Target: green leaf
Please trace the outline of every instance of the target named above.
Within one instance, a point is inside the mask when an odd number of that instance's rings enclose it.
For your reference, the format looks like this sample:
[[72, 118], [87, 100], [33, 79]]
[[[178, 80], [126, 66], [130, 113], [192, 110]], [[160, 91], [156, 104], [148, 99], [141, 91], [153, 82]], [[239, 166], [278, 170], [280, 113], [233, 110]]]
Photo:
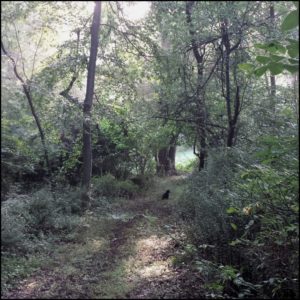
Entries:
[[269, 68], [266, 66], [262, 66], [264, 67], [261, 67], [257, 69], [255, 69], [254, 74], [258, 77], [262, 76], [267, 70]]
[[293, 73], [291, 74], [295, 73], [299, 71], [299, 65], [289, 65], [285, 64], [284, 66], [284, 70], [285, 69], [291, 73]]
[[258, 62], [265, 64], [269, 62], [270, 61], [270, 57], [264, 56], [257, 56], [256, 59]]
[[287, 57], [282, 56], [278, 56], [278, 55], [271, 54], [270, 56], [272, 60], [272, 61], [277, 62], [286, 58]]
[[297, 40], [288, 38], [286, 39], [290, 44], [294, 45], [298, 45], [296, 46], [299, 47], [299, 40]]
[[297, 1], [293, 1], [293, 2], [297, 9], [298, 7], [299, 9], [299, 2]]
[[270, 71], [272, 75], [277, 75], [281, 73], [282, 73], [282, 72], [284, 69], [284, 65], [279, 63], [274, 63], [272, 62], [267, 65], [269, 66], [267, 66]]
[[287, 48], [289, 56], [293, 58], [298, 57], [299, 57], [299, 44], [290, 44], [292, 45], [288, 45]]
[[252, 64], [247, 63], [243, 63], [238, 65], [239, 69], [247, 72], [251, 72], [254, 68], [254, 65]]
[[299, 19], [298, 12], [299, 11], [295, 10], [288, 14], [288, 15], [284, 20], [282, 23], [281, 27], [282, 31], [286, 31], [294, 28], [298, 26], [299, 22]]
[[237, 225], [233, 223], [230, 223], [231, 227], [236, 231], [237, 229]]
[[254, 47], [257, 48], [265, 50], [267, 49], [267, 45], [266, 44], [262, 44], [258, 43], [259, 44], [254, 44]]
[[230, 214], [238, 213], [238, 210], [237, 209], [233, 207], [229, 207], [226, 211], [229, 215]]
[[266, 50], [272, 53], [280, 52], [284, 54], [286, 52], [286, 48], [277, 41], [276, 40], [267, 44], [267, 48]]

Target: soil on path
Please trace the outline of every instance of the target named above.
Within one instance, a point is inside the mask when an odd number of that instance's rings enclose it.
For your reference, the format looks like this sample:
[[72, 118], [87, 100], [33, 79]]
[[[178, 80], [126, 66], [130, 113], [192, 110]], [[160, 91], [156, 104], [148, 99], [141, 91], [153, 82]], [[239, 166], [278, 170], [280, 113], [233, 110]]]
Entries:
[[[85, 215], [83, 221], [85, 225], [83, 230], [79, 233], [76, 242], [59, 244], [54, 252], [49, 253], [49, 263], [31, 276], [19, 283], [18, 287], [6, 293], [2, 298], [9, 299], [41, 299], [45, 298], [68, 299], [157, 299], [164, 299], [201, 298], [202, 288], [202, 280], [199, 273], [184, 267], [175, 268], [173, 264], [175, 256], [182, 251], [182, 243], [185, 237], [176, 219], [172, 192], [179, 188], [182, 178], [174, 176], [159, 182], [143, 197], [125, 201], [115, 212], [107, 216], [101, 216], [95, 212], [90, 212]], [[169, 200], [161, 200], [161, 194], [166, 188], [171, 189], [171, 196]]]

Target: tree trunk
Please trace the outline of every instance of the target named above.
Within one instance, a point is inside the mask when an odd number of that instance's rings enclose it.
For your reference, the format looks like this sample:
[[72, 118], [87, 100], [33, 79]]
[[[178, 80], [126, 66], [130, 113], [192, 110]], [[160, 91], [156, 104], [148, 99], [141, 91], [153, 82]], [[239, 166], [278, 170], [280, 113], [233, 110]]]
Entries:
[[[222, 84], [225, 84], [225, 93], [223, 92], [224, 97], [225, 97], [227, 113], [228, 124], [227, 137], [227, 147], [233, 147], [236, 136], [236, 127], [240, 110], [240, 88], [235, 78], [236, 90], [234, 102], [232, 100], [232, 89], [230, 77], [230, 68], [231, 64], [230, 57], [231, 52], [239, 46], [241, 39], [238, 40], [235, 45], [231, 47], [228, 31], [228, 23], [227, 19], [224, 19], [221, 24], [222, 42], [222, 48], [224, 45], [224, 52], [222, 49], [223, 62], [221, 63], [225, 64], [225, 78]], [[233, 67], [233, 75], [236, 79], [236, 68]], [[232, 109], [232, 102], [234, 103], [234, 107]]]
[[[1, 47], [3, 52], [11, 61], [13, 65], [14, 74], [21, 83], [23, 90], [28, 102], [33, 117], [37, 126], [42, 144], [44, 153], [44, 160], [46, 165], [48, 176], [51, 176], [51, 172], [49, 158], [48, 151], [46, 145], [46, 141], [44, 131], [41, 125], [41, 123], [39, 118], [35, 110], [32, 97], [30, 92], [30, 88], [27, 84], [19, 74], [18, 72], [16, 63], [12, 56], [9, 55], [1, 40]], [[50, 182], [51, 184], [51, 179]]]
[[92, 153], [91, 130], [91, 115], [92, 103], [94, 91], [94, 84], [96, 63], [97, 53], [99, 41], [99, 36], [101, 13], [101, 2], [97, 0], [95, 4], [93, 20], [91, 30], [91, 40], [90, 55], [88, 67], [87, 84], [86, 95], [83, 108], [83, 151], [82, 149], [83, 157], [83, 167], [82, 186], [83, 190], [82, 195], [82, 204], [83, 208], [88, 208], [90, 200], [89, 195], [91, 178], [92, 174]]
[[171, 145], [169, 148], [168, 158], [169, 160], [169, 174], [172, 175], [176, 175], [177, 172], [176, 171], [175, 163], [176, 149], [176, 145]]
[[[273, 113], [275, 113], [275, 106], [276, 86], [276, 82], [275, 77], [274, 75], [270, 75], [271, 93], [271, 99], [272, 103]], [[273, 29], [275, 25], [275, 18], [274, 5], [275, 4], [271, 3], [270, 8], [270, 15], [271, 25]]]
[[206, 132], [206, 107], [204, 93], [202, 86], [203, 80], [203, 59], [205, 52], [205, 46], [199, 49], [195, 39], [195, 32], [193, 28], [192, 19], [192, 11], [195, 1], [186, 1], [186, 13], [187, 23], [189, 27], [189, 31], [191, 38], [191, 42], [194, 56], [196, 60], [197, 64], [197, 79], [196, 98], [197, 110], [196, 115], [197, 123], [197, 139], [200, 145], [200, 150], [197, 155], [199, 159], [199, 171], [201, 171], [204, 167], [207, 154]]
[[174, 135], [171, 139], [169, 145], [159, 150], [155, 158], [156, 162], [156, 171], [157, 175], [162, 176], [171, 175], [175, 175], [176, 173], [175, 163], [176, 149], [177, 135]]
[[169, 162], [168, 157], [169, 147], [165, 147], [161, 149], [160, 149], [157, 154], [156, 157], [156, 171], [157, 175], [162, 176], [163, 176], [167, 175], [169, 168]]

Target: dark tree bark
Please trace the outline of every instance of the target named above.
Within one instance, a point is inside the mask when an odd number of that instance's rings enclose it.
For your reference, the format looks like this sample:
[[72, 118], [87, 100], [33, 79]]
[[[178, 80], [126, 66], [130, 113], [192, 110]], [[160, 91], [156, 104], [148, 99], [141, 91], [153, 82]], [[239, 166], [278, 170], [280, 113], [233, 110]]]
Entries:
[[169, 148], [168, 159], [169, 157], [169, 173], [173, 175], [177, 174], [176, 173], [175, 163], [176, 149], [176, 145], [171, 145]]
[[44, 160], [47, 168], [47, 172], [49, 176], [51, 176], [51, 172], [49, 158], [48, 151], [46, 145], [46, 141], [44, 131], [41, 125], [41, 123], [34, 106], [32, 96], [30, 92], [30, 87], [19, 74], [17, 68], [16, 62], [15, 61], [11, 55], [9, 55], [4, 46], [2, 40], [1, 42], [1, 47], [3, 52], [11, 61], [13, 65], [13, 69], [14, 73], [17, 78], [21, 83], [23, 90], [28, 102], [33, 117], [37, 126], [42, 144], [44, 153]]
[[176, 149], [177, 135], [174, 135], [171, 139], [169, 145], [166, 147], [160, 149], [157, 153], [156, 158], [155, 156], [156, 164], [156, 171], [157, 175], [161, 176], [170, 175], [174, 175], [178, 172], [176, 172], [175, 163]]
[[96, 63], [97, 53], [99, 41], [99, 37], [101, 14], [101, 2], [96, 0], [95, 6], [93, 20], [91, 28], [91, 42], [90, 55], [88, 67], [87, 84], [86, 95], [83, 107], [83, 151], [82, 149], [83, 157], [83, 167], [82, 186], [83, 190], [82, 199], [82, 206], [85, 208], [89, 206], [89, 195], [90, 185], [92, 173], [92, 160], [91, 125], [91, 115], [92, 103], [94, 91], [94, 84]]
[[[275, 107], [276, 99], [275, 101], [276, 91], [276, 80], [274, 75], [270, 75], [270, 82], [271, 88], [270, 86], [271, 103], [273, 112], [275, 115]], [[270, 5], [270, 19], [272, 28], [274, 28], [275, 24], [275, 16], [274, 5], [272, 2]]]
[[186, 1], [186, 13], [187, 23], [189, 26], [189, 32], [191, 37], [191, 41], [193, 53], [197, 63], [197, 79], [196, 98], [197, 110], [196, 114], [197, 137], [198, 142], [199, 140], [200, 148], [199, 153], [195, 154], [199, 157], [199, 171], [203, 170], [205, 163], [205, 159], [207, 155], [206, 128], [206, 108], [204, 92], [203, 85], [203, 60], [205, 52], [205, 45], [201, 46], [198, 46], [195, 39], [195, 32], [193, 28], [192, 19], [192, 12], [195, 1]]
[[165, 176], [167, 173], [169, 168], [168, 153], [168, 147], [163, 147], [165, 148], [161, 148], [157, 153], [156, 158], [155, 156], [156, 162], [156, 171], [157, 175], [161, 176]]
[[[227, 113], [228, 124], [227, 137], [227, 147], [233, 147], [236, 136], [236, 129], [238, 118], [240, 111], [240, 88], [236, 81], [235, 92], [235, 97], [233, 101], [232, 92], [232, 85], [230, 75], [230, 71], [231, 61], [230, 56], [233, 51], [240, 45], [241, 39], [238, 40], [235, 45], [231, 46], [230, 39], [228, 32], [228, 22], [226, 18], [222, 22], [221, 27], [222, 39], [222, 43], [220, 48], [222, 53], [222, 63], [225, 67], [224, 76], [222, 83], [223, 96], [225, 97]], [[236, 68], [233, 68], [233, 72], [236, 72]], [[234, 74], [235, 79], [237, 74]], [[232, 106], [232, 101], [233, 103], [233, 109]]]
[[[270, 76], [271, 86], [271, 95], [272, 101], [274, 101], [275, 103], [276, 87], [276, 83], [275, 76], [273, 75]], [[270, 15], [271, 25], [272, 27], [275, 26], [275, 16], [274, 5], [271, 1], [270, 8]]]

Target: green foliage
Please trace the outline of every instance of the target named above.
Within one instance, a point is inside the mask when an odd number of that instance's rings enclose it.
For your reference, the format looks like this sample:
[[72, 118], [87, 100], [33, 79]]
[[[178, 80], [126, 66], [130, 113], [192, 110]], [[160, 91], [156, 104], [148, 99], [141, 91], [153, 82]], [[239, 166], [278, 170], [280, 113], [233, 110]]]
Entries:
[[[240, 64], [239, 67], [242, 70], [249, 73], [253, 72], [257, 77], [259, 77], [266, 73], [269, 69], [272, 75], [276, 75], [281, 74], [285, 70], [293, 74], [299, 72], [299, 40], [291, 39], [286, 37], [285, 41], [274, 40], [268, 43], [264, 44], [255, 44], [255, 48], [264, 50], [268, 56], [256, 55], [256, 61], [263, 65], [263, 66], [257, 68], [252, 64]], [[286, 31], [293, 29], [299, 25], [299, 8], [297, 5], [297, 10], [290, 12], [285, 18], [281, 25], [281, 30]]]
[[23, 196], [19, 196], [12, 199], [8, 200], [1, 204], [1, 242], [3, 246], [10, 247], [21, 247], [23, 244], [26, 232], [26, 227], [29, 217], [26, 213], [28, 198]]
[[15, 283], [19, 280], [26, 277], [31, 274], [39, 268], [44, 262], [36, 253], [34, 256], [26, 257], [19, 257], [12, 253], [2, 252], [1, 259], [1, 292], [3, 293], [8, 289], [14, 286]]
[[197, 168], [198, 164], [198, 160], [196, 159], [192, 159], [194, 160], [191, 160], [185, 163], [180, 163], [176, 164], [176, 169], [179, 171], [189, 173], [193, 171]]
[[[203, 92], [207, 121], [205, 133], [208, 155], [205, 167], [201, 172], [195, 171], [196, 160], [176, 167], [181, 172], [194, 172], [186, 182], [186, 188], [178, 199], [175, 207], [190, 239], [173, 261], [175, 266], [193, 265], [207, 281], [208, 297], [228, 297], [297, 298], [299, 223], [298, 144], [297, 132], [299, 115], [296, 82], [294, 90], [276, 81], [276, 97], [271, 97], [262, 77], [254, 79], [249, 75], [260, 77], [268, 71], [272, 75], [296, 74], [299, 70], [299, 42], [297, 36], [299, 4], [294, 1], [296, 9], [289, 9], [293, 4], [289, 2], [274, 3], [276, 17], [273, 24], [267, 20], [269, 3], [236, 1], [194, 2], [192, 16], [195, 41], [203, 55]], [[113, 198], [124, 197], [117, 202], [125, 205], [148, 185], [146, 175], [155, 173], [155, 156], [162, 147], [168, 146], [171, 136], [179, 134], [182, 143], [193, 144], [200, 131], [196, 129], [199, 120], [198, 75], [196, 62], [192, 55], [190, 31], [186, 19], [186, 2], [153, 2], [149, 17], [137, 25], [123, 19], [115, 3], [103, 6], [103, 15], [106, 21], [101, 31], [92, 119], [93, 177], [92, 184], [92, 208], [102, 212], [110, 209]], [[80, 181], [82, 116], [79, 108], [60, 95], [76, 74], [77, 79], [69, 92], [81, 102], [84, 98], [84, 84], [90, 41], [89, 25], [91, 20], [84, 4], [52, 2], [48, 3], [3, 1], [3, 40], [10, 54], [17, 59], [17, 69], [28, 85], [44, 131], [55, 183], [67, 186], [66, 180], [75, 185]], [[41, 183], [45, 170], [43, 149], [35, 122], [21, 87], [15, 78], [11, 63], [5, 57], [3, 63], [2, 169], [2, 192], [5, 200], [2, 204], [1, 219], [2, 246], [5, 251], [4, 285], [31, 272], [35, 263], [10, 256], [8, 252], [26, 253], [37, 252], [47, 246], [48, 241], [69, 241], [75, 238], [80, 221], [84, 220], [81, 209], [80, 189], [62, 188], [53, 195], [46, 187], [36, 191], [35, 181]], [[228, 23], [229, 43], [230, 48], [229, 81], [239, 87], [240, 107], [236, 131], [235, 149], [224, 149], [229, 121], [226, 112], [224, 82], [224, 33], [221, 28], [225, 18]], [[232, 113], [235, 90], [233, 85], [229, 88]], [[171, 185], [171, 203], [179, 188]], [[61, 132], [71, 142], [62, 143]], [[91, 238], [98, 234], [98, 228], [94, 228]], [[76, 32], [79, 28], [80, 34], [78, 47]], [[165, 182], [160, 180], [161, 190], [165, 189]], [[162, 195], [158, 189], [151, 197]], [[283, 14], [281, 26], [277, 22]], [[236, 64], [242, 72], [235, 72]], [[30, 188], [31, 195], [23, 194]]]
[[[298, 218], [299, 207], [298, 198], [299, 189], [298, 176], [298, 145], [296, 137], [284, 137], [266, 136], [260, 140], [260, 150], [256, 154], [260, 161], [240, 172], [236, 182], [236, 191], [243, 203], [248, 203], [242, 210], [234, 211], [236, 220], [248, 220], [243, 230], [239, 230], [239, 238], [229, 243], [234, 247], [244, 252], [248, 265], [257, 265], [257, 272], [253, 270], [253, 278], [264, 287], [264, 292], [273, 297], [281, 297], [286, 293], [295, 293], [297, 284], [295, 279], [298, 275], [298, 271], [295, 267], [298, 263], [297, 245], [299, 241]], [[229, 207], [228, 213], [234, 212]], [[281, 263], [275, 263], [278, 259]], [[286, 265], [283, 269], [281, 264]]]
[[230, 197], [229, 188], [231, 178], [234, 173], [235, 165], [239, 159], [238, 151], [229, 148], [227, 154], [212, 153], [209, 159], [207, 169], [199, 173], [195, 173], [190, 177], [187, 188], [183, 193], [184, 195], [179, 203], [177, 208], [183, 218], [189, 223], [191, 236], [195, 241], [207, 244], [221, 243], [230, 237], [232, 233], [232, 229], [226, 211], [228, 207]]
[[281, 29], [284, 31], [290, 30], [298, 26], [299, 24], [299, 6], [298, 9], [291, 12], [286, 16], [281, 25]]
[[123, 197], [130, 198], [134, 197], [137, 193], [139, 189], [139, 187], [131, 181], [129, 180], [119, 180], [115, 179], [115, 177], [110, 174], [108, 174], [101, 177], [93, 177], [92, 179], [93, 191], [96, 197], [97, 196], [102, 196]]
[[[298, 178], [298, 139], [294, 136], [279, 137], [273, 136], [264, 136], [257, 142], [256, 149], [259, 149], [253, 157], [247, 156], [232, 149], [223, 156], [214, 155], [208, 163], [206, 170], [192, 176], [177, 208], [188, 227], [189, 236], [199, 250], [192, 257], [199, 256], [213, 260], [217, 263], [227, 263], [229, 267], [218, 269], [207, 287], [215, 291], [232, 294], [237, 293], [241, 298], [256, 295], [267, 295], [273, 297], [280, 297], [286, 292], [291, 295], [296, 294], [298, 271], [296, 267], [298, 260], [297, 246], [299, 241], [298, 218], [299, 209], [298, 198], [299, 187]], [[179, 257], [177, 264], [183, 260]]]
[[4, 247], [9, 249], [14, 248], [26, 251], [31, 251], [40, 246], [36, 243], [36, 239], [53, 233], [60, 234], [66, 234], [74, 230], [78, 225], [81, 218], [75, 214], [81, 213], [80, 208], [80, 195], [79, 191], [67, 191], [57, 194], [55, 200], [49, 190], [44, 188], [35, 192], [31, 195], [11, 195], [7, 200], [2, 203], [1, 214], [1, 240]]

